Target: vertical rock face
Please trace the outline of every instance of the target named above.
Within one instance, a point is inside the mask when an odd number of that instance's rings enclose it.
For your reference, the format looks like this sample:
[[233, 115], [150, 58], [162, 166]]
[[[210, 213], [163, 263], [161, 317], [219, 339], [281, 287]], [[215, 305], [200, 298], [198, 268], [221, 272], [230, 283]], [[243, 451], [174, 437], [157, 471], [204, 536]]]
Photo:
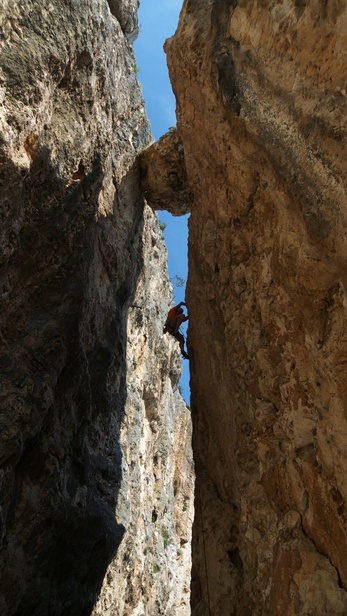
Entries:
[[[95, 613], [113, 612], [119, 614], [137, 613], [136, 606], [158, 600], [158, 615], [187, 600], [190, 591], [183, 586], [181, 571], [189, 569], [189, 551], [176, 544], [185, 537], [191, 516], [191, 470], [189, 416], [178, 392], [179, 362], [176, 344], [162, 337], [162, 324], [172, 297], [165, 264], [166, 255], [156, 217], [145, 209], [139, 185], [137, 155], [152, 140], [134, 70], [135, 59], [129, 41], [137, 31], [136, 2], [24, 0], [15, 3], [3, 0], [0, 18], [0, 126], [1, 298], [0, 533], [0, 616], [49, 615], [77, 616], [91, 614], [106, 572], [111, 585], [102, 594]], [[152, 583], [157, 595], [139, 585], [133, 593], [134, 579]], [[146, 529], [152, 551], [150, 558], [146, 554], [142, 529]], [[181, 519], [176, 506], [185, 510]]]
[[155, 614], [169, 616], [189, 614], [190, 545], [193, 510], [193, 474], [190, 438], [190, 413], [178, 390], [181, 367], [179, 357], [172, 349], [176, 343], [168, 340], [162, 333], [171, 285], [165, 271], [166, 255], [159, 225], [153, 226], [153, 213], [147, 207], [144, 234], [144, 263], [133, 304], [130, 308], [128, 332], [127, 359], [128, 366], [125, 411], [120, 437], [123, 454], [122, 467], [123, 479], [119, 494], [117, 510], [119, 521], [127, 530], [119, 550], [106, 575], [100, 599], [93, 614], [97, 616], [110, 613], [129, 615]]
[[190, 317], [189, 344], [191, 367], [194, 454], [197, 474], [196, 509], [193, 537], [193, 613], [199, 615], [334, 615], [347, 613], [346, 522], [347, 419], [346, 414], [346, 258], [347, 254], [346, 147], [346, 81], [347, 11], [345, 2], [241, 1], [185, 1], [176, 35], [166, 44], [170, 73], [177, 100], [178, 127], [184, 147], [187, 172], [194, 199], [190, 220], [188, 301]]

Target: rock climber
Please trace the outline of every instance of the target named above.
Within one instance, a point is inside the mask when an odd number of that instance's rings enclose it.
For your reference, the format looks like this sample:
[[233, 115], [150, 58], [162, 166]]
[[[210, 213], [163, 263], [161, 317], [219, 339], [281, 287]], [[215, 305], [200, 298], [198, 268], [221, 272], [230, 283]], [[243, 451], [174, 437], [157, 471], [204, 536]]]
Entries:
[[189, 315], [185, 316], [183, 311], [182, 306], [186, 306], [186, 302], [181, 302], [177, 305], [169, 310], [163, 332], [168, 333], [174, 337], [179, 342], [180, 346], [180, 350], [183, 358], [188, 359], [190, 358], [184, 349], [184, 336], [179, 330], [182, 323], [188, 320], [188, 316]]

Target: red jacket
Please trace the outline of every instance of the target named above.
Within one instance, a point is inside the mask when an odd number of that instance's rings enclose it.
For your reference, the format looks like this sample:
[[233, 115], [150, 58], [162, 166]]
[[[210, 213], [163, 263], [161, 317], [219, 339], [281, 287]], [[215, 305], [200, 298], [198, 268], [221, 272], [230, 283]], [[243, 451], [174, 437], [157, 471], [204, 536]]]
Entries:
[[172, 319], [179, 315], [178, 311], [181, 307], [179, 306], [175, 306], [168, 312], [167, 319]]

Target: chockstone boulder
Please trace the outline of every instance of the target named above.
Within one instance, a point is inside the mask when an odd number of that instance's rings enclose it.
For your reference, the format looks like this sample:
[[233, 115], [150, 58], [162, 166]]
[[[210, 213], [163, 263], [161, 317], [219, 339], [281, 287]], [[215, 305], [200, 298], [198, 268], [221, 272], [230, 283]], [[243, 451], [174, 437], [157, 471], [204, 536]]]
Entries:
[[176, 128], [173, 127], [157, 141], [141, 152], [140, 157], [141, 184], [147, 203], [151, 206], [153, 210], [164, 210], [169, 212], [174, 216], [181, 216], [189, 213], [192, 205], [192, 193], [190, 190], [186, 170], [183, 145], [178, 132]]

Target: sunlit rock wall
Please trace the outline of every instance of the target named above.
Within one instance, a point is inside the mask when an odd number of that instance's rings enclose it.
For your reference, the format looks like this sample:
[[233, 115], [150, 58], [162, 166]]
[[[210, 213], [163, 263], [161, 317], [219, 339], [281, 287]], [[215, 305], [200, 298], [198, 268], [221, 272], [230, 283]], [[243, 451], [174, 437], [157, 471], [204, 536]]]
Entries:
[[123, 480], [120, 490], [117, 509], [119, 520], [127, 530], [117, 555], [107, 573], [99, 602], [93, 614], [100, 615], [111, 613], [129, 615], [156, 614], [165, 616], [190, 615], [190, 577], [191, 557], [190, 548], [193, 511], [193, 471], [191, 445], [191, 422], [190, 411], [180, 395], [178, 385], [181, 373], [181, 364], [177, 342], [161, 334], [167, 311], [167, 302], [171, 292], [171, 284], [166, 271], [167, 255], [159, 225], [153, 226], [154, 215], [147, 206], [144, 236], [144, 263], [133, 304], [130, 308], [127, 351], [127, 396], [120, 437], [123, 454], [122, 466]]
[[[157, 600], [161, 613], [177, 604], [187, 604], [189, 594], [180, 571], [189, 571], [189, 519], [191, 515], [191, 471], [189, 414], [178, 392], [179, 354], [176, 343], [162, 336], [162, 326], [172, 299], [166, 268], [166, 254], [156, 216], [144, 212], [144, 201], [139, 186], [138, 153], [152, 141], [137, 76], [131, 41], [137, 32], [136, 2], [40, 0], [2, 1], [0, 16], [0, 128], [1, 299], [0, 520], [0, 616], [74, 616], [91, 614], [102, 586], [101, 602], [105, 596], [104, 574], [111, 578], [106, 610], [119, 614], [131, 613], [125, 605], [134, 593], [132, 607]], [[142, 574], [155, 588], [156, 596], [140, 582]], [[141, 534], [146, 525], [148, 537]], [[128, 578], [136, 587], [132, 592]]]
[[170, 212], [174, 216], [181, 216], [186, 214], [190, 211], [192, 196], [189, 189], [186, 171], [183, 146], [179, 135], [177, 129], [172, 128], [156, 142], [152, 144], [141, 153], [140, 158], [140, 169], [141, 183], [147, 203], [155, 210], [165, 210]]
[[185, 0], [176, 34], [166, 45], [170, 74], [177, 101], [178, 128], [184, 149], [188, 178], [194, 198], [189, 225], [189, 271], [188, 294], [193, 426], [193, 444], [197, 476], [193, 553], [192, 607], [194, 615], [342, 615], [347, 613], [346, 523], [347, 471], [347, 362], [346, 265], [347, 247], [346, 154], [346, 90], [347, 10], [345, 2], [296, 1]]

